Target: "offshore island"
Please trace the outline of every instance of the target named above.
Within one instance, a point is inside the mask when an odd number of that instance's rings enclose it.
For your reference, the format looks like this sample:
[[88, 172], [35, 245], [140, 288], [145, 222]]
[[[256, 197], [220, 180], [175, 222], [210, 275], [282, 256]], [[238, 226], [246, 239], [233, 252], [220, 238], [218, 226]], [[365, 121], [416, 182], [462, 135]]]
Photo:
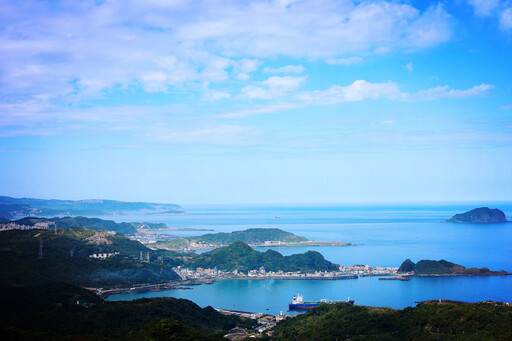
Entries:
[[455, 223], [475, 223], [479, 224], [502, 223], [507, 223], [508, 221], [506, 218], [505, 213], [499, 209], [491, 209], [487, 207], [483, 207], [477, 208], [460, 214], [456, 214], [446, 222]]

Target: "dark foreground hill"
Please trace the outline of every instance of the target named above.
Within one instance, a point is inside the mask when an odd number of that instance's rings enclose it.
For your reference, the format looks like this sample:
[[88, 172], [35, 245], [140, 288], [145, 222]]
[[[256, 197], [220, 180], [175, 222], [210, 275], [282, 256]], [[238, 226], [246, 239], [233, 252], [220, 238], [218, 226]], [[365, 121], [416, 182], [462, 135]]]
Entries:
[[0, 337], [4, 340], [77, 340], [81, 339], [102, 340], [222, 340], [221, 336], [235, 326], [249, 327], [253, 324], [253, 320], [242, 320], [236, 317], [222, 315], [210, 307], [201, 308], [189, 300], [170, 298], [144, 299], [125, 302], [106, 302], [91, 292], [72, 285], [60, 283], [51, 283], [42, 286], [30, 287], [0, 287]]
[[491, 209], [487, 207], [482, 207], [480, 208], [476, 208], [467, 212], [455, 215], [447, 221], [453, 223], [504, 223], [508, 222], [504, 213], [504, 212], [498, 209]]
[[502, 303], [450, 304], [423, 303], [414, 308], [407, 308], [400, 310], [349, 305], [345, 303], [324, 304], [303, 314], [279, 323], [274, 329], [274, 340], [446, 340], [512, 340], [512, 307]]
[[257, 270], [261, 267], [264, 267], [266, 271], [288, 271], [292, 272], [299, 271], [305, 272], [326, 271], [336, 271], [338, 266], [328, 261], [319, 253], [315, 251], [309, 251], [303, 254], [296, 254], [288, 256], [282, 256], [279, 252], [272, 250], [261, 252], [255, 250], [243, 242], [236, 242], [226, 247], [218, 248], [209, 252], [203, 253], [189, 261], [186, 265], [189, 267], [216, 268], [223, 271], [231, 271], [236, 270], [240, 271]]

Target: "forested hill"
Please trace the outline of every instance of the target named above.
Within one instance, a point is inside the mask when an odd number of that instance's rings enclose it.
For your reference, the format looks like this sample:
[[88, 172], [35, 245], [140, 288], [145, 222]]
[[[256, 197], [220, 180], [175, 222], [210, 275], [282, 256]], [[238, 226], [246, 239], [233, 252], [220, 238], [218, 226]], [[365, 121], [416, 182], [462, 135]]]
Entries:
[[61, 283], [50, 283], [45, 285], [25, 287], [16, 287], [4, 286], [0, 287], [0, 337], [5, 340], [195, 340], [222, 340], [222, 335], [235, 326], [248, 327], [253, 325], [254, 320], [243, 320], [234, 316], [226, 316], [219, 313], [211, 307], [201, 308], [189, 300], [170, 298], [142, 299], [125, 302], [105, 302], [93, 293], [73, 285]]
[[271, 250], [264, 252], [256, 251], [246, 244], [242, 242], [235, 242], [228, 246], [216, 249], [209, 252], [203, 253], [189, 261], [186, 265], [188, 267], [216, 268], [223, 271], [230, 271], [237, 270], [241, 271], [256, 270], [263, 266], [268, 271], [280, 271], [291, 272], [300, 271], [309, 273], [317, 271], [334, 271], [338, 270], [338, 266], [328, 261], [319, 253], [315, 251], [311, 251], [301, 254], [296, 254], [288, 256], [283, 256], [278, 252]]
[[284, 320], [275, 327], [273, 340], [455, 340], [512, 340], [512, 329], [509, 324], [512, 319], [512, 307], [502, 303], [452, 304], [423, 303], [414, 308], [406, 308], [402, 310], [395, 310], [388, 308], [382, 308], [368, 307], [340, 303], [336, 304], [325, 304], [293, 318]]
[[189, 241], [220, 245], [227, 245], [239, 241], [249, 244], [254, 244], [263, 243], [267, 241], [295, 242], [308, 241], [308, 239], [276, 228], [252, 228], [241, 231], [236, 231], [229, 233], [221, 233], [207, 234], [199, 236], [185, 238]]
[[412, 262], [409, 258], [403, 262], [398, 270], [399, 273], [413, 273], [416, 275], [480, 275], [484, 276], [489, 275], [507, 275], [507, 271], [491, 271], [487, 268], [469, 268], [444, 260], [437, 261], [435, 260], [422, 260], [417, 263]]
[[143, 211], [155, 213], [184, 213], [183, 208], [176, 204], [137, 202], [125, 202], [121, 201], [97, 199], [83, 200], [54, 200], [27, 198], [15, 198], [4, 196], [0, 196], [0, 217], [12, 219], [20, 215], [31, 216], [35, 215], [44, 216], [73, 215], [107, 215], [118, 214], [124, 212]]
[[[133, 241], [119, 234], [114, 235], [105, 231], [90, 230], [82, 227], [57, 230], [56, 236], [52, 230], [14, 230], [1, 232], [0, 245], [0, 283], [16, 285], [42, 284], [54, 281], [61, 281], [91, 287], [130, 287], [142, 284], [153, 284], [166, 282], [180, 278], [171, 268], [183, 262], [179, 254], [168, 251], [152, 251], [137, 241]], [[88, 256], [99, 253], [106, 253], [115, 254], [104, 260], [94, 259]], [[142, 251], [144, 262], [139, 260]], [[146, 262], [148, 253], [150, 262]], [[41, 249], [42, 259], [39, 255]]]
[[54, 222], [58, 228], [67, 228], [80, 226], [95, 230], [104, 230], [113, 231], [127, 235], [135, 234], [139, 228], [145, 224], [151, 228], [164, 228], [167, 226], [162, 223], [143, 223], [135, 222], [127, 223], [125, 222], [117, 223], [111, 220], [105, 220], [97, 218], [90, 218], [79, 216], [75, 217], [60, 217], [48, 218], [28, 217], [13, 221], [15, 224], [32, 226], [37, 223], [42, 222]]

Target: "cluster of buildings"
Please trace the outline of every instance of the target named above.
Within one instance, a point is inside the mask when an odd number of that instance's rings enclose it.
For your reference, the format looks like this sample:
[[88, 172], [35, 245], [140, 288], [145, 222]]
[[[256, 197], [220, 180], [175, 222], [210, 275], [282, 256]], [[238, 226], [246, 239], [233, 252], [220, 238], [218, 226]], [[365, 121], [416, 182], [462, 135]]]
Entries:
[[108, 239], [109, 236], [113, 236], [117, 233], [114, 231], [97, 231], [91, 236], [87, 238], [86, 239], [89, 245], [90, 244], [100, 245], [102, 244], [111, 245], [112, 243], [113, 242]]
[[98, 259], [104, 259], [121, 254], [118, 252], [114, 252], [112, 253], [96, 253], [88, 256], [91, 258]]
[[290, 317], [290, 315], [285, 314], [281, 311], [279, 315], [272, 315], [260, 313], [254, 313], [221, 309], [216, 309], [219, 313], [226, 315], [230, 315], [239, 316], [239, 317], [256, 319], [258, 321], [258, 325], [253, 329], [246, 329], [237, 327], [230, 330], [228, 334], [224, 335], [226, 339], [234, 341], [241, 340], [245, 340], [248, 338], [260, 338], [265, 334], [271, 337], [273, 333], [272, 328], [274, 328], [278, 322]]
[[54, 227], [56, 223], [52, 222], [38, 222], [33, 225], [29, 225], [19, 224], [12, 222], [8, 223], [0, 224], [0, 231], [17, 230], [30, 230], [35, 229], [46, 230], [50, 228], [50, 226]]
[[173, 269], [183, 278], [192, 279], [202, 279], [206, 278], [213, 279], [341, 279], [356, 278], [359, 276], [369, 276], [396, 275], [398, 267], [387, 267], [389, 268], [379, 267], [360, 266], [346, 267], [340, 266], [339, 271], [317, 271], [313, 273], [302, 273], [301, 271], [291, 272], [285, 272], [281, 270], [277, 271], [266, 271], [264, 267], [261, 267], [257, 270], [250, 270], [246, 272], [236, 270], [232, 271], [222, 271], [215, 268], [204, 269], [204, 268], [191, 269], [179, 267]]
[[368, 265], [362, 265], [344, 266], [340, 265], [339, 270], [344, 273], [356, 274], [363, 276], [369, 276], [392, 275], [396, 275], [399, 268], [397, 267], [372, 267]]

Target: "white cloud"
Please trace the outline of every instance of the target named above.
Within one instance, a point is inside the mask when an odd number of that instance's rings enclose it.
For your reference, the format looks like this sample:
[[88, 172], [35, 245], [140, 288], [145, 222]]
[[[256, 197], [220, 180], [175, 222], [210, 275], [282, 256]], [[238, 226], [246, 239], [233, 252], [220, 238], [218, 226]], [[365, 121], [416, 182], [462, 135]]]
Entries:
[[487, 17], [499, 20], [500, 28], [504, 31], [508, 31], [512, 30], [512, 7], [509, 7], [511, 3], [510, 1], [492, 0], [468, 0], [468, 2], [473, 8], [476, 16], [483, 17]]
[[512, 7], [504, 10], [502, 12], [500, 16], [500, 27], [504, 30], [512, 30]]
[[205, 82], [203, 85], [203, 98], [207, 100], [212, 101], [231, 98], [231, 94], [227, 92], [211, 89], [209, 87], [209, 82]]
[[494, 11], [500, 7], [500, 0], [468, 0], [468, 2], [474, 9], [475, 15], [484, 17], [492, 15]]
[[269, 67], [265, 67], [263, 70], [264, 73], [269, 74], [298, 74], [302, 73], [305, 69], [302, 65], [286, 65], [286, 66], [275, 68]]
[[[0, 12], [0, 28], [3, 33], [0, 46], [0, 91], [6, 96], [24, 96], [28, 98], [44, 95], [66, 101], [72, 93], [75, 100], [85, 97], [101, 96], [103, 91], [116, 87], [125, 87], [141, 84], [145, 90], [165, 92], [172, 88], [180, 88], [195, 83], [227, 81], [232, 77], [241, 80], [248, 80], [263, 58], [342, 58], [346, 54], [363, 53], [370, 54], [376, 51], [396, 51], [435, 46], [450, 39], [452, 32], [452, 19], [442, 6], [435, 6], [422, 12], [408, 3], [378, 0], [372, 2], [325, 0], [318, 2], [265, 1], [261, 0], [220, 2], [203, 0], [195, 1], [121, 0], [70, 2], [65, 0], [48, 2], [30, 0], [21, 2], [15, 1], [4, 3]], [[300, 73], [290, 67], [286, 72]], [[233, 66], [233, 74], [228, 72]]]
[[408, 62], [410, 63], [406, 64], [406, 66], [405, 66], [408, 71], [411, 72], [413, 71], [413, 64], [412, 62]]
[[316, 91], [304, 92], [298, 96], [298, 99], [309, 104], [334, 104], [348, 102], [356, 102], [368, 99], [377, 99], [384, 98], [395, 99], [401, 96], [399, 87], [395, 84], [390, 82], [386, 83], [372, 83], [362, 80], [358, 80], [347, 86], [332, 85], [329, 89]]
[[250, 85], [242, 88], [240, 96], [243, 98], [254, 99], [268, 99], [277, 98], [283, 96], [292, 91], [296, 90], [300, 85], [307, 77], [279, 76], [271, 76], [267, 80], [257, 83], [257, 85]]
[[363, 58], [359, 57], [349, 57], [347, 58], [330, 58], [326, 60], [327, 63], [331, 65], [344, 65], [346, 66], [354, 64], [363, 62]]
[[253, 59], [248, 59], [244, 58], [234, 63], [234, 68], [236, 76], [237, 79], [242, 80], [246, 80], [250, 79], [250, 73], [251, 73], [257, 70], [262, 63], [261, 61]]
[[[266, 105], [261, 105], [243, 110], [222, 114], [217, 117], [224, 118], [238, 118], [263, 114], [274, 113], [291, 109], [316, 105], [331, 105], [352, 102], [359, 102], [367, 100], [375, 100], [384, 99], [396, 101], [412, 102], [429, 101], [444, 99], [461, 99], [485, 96], [494, 86], [486, 84], [479, 85], [464, 90], [452, 89], [447, 86], [441, 86], [419, 91], [415, 93], [402, 92], [397, 84], [391, 82], [381, 83], [373, 83], [363, 80], [356, 80], [351, 84], [344, 86], [334, 85], [325, 90], [307, 91], [301, 92], [297, 94], [288, 102], [271, 103]], [[256, 93], [256, 95], [262, 95], [259, 98], [270, 98], [262, 96], [267, 93], [262, 88], [260, 93]]]
[[440, 86], [421, 91], [411, 94], [402, 94], [402, 98], [405, 100], [416, 101], [427, 101], [440, 99], [444, 98], [453, 99], [460, 99], [485, 96], [494, 86], [487, 84], [483, 83], [483, 84], [475, 86], [469, 89], [463, 90], [450, 89], [448, 86]]

